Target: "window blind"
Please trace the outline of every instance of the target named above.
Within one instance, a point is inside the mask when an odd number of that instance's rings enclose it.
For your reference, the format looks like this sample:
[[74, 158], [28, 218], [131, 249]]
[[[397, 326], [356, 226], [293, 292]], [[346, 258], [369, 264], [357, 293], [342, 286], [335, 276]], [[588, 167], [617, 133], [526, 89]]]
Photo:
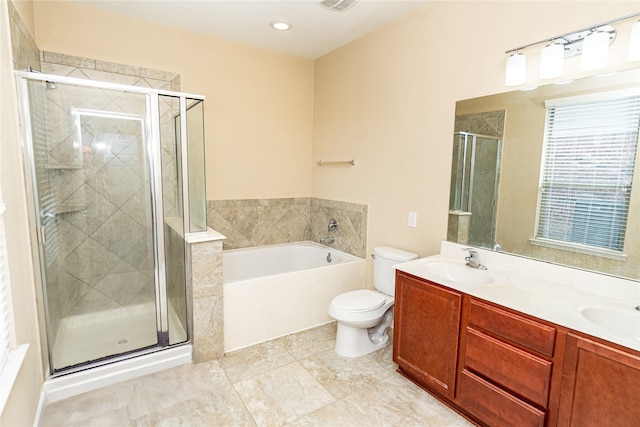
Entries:
[[9, 352], [9, 324], [8, 279], [8, 275], [5, 232], [4, 221], [4, 214], [5, 208], [4, 204], [0, 201], [0, 373], [3, 369]]
[[537, 237], [575, 244], [621, 252], [623, 248], [635, 161], [640, 119], [640, 95], [629, 95], [620, 97], [572, 103], [563, 102], [558, 105], [547, 105], [545, 137], [545, 150], [542, 167], [538, 211]]

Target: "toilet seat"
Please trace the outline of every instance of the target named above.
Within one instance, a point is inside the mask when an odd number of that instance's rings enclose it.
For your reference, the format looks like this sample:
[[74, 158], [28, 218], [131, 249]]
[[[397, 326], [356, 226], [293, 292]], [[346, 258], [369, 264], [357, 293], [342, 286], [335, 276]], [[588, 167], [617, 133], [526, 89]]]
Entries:
[[339, 295], [332, 300], [331, 305], [336, 309], [351, 312], [362, 312], [376, 310], [386, 303], [386, 298], [380, 293], [369, 290], [355, 290], [357, 291], [352, 291]]

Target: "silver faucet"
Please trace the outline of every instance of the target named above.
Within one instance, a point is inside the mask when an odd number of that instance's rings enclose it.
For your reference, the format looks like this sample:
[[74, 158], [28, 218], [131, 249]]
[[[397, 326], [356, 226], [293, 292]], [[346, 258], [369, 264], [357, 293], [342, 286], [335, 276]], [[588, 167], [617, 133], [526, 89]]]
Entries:
[[336, 239], [335, 237], [331, 236], [329, 237], [324, 237], [320, 239], [320, 243], [322, 244], [327, 243], [334, 243]]
[[481, 270], [487, 270], [487, 267], [481, 263], [480, 264], [479, 254], [477, 250], [473, 248], [464, 248], [461, 250], [469, 252], [469, 256], [465, 257], [465, 261], [467, 261], [466, 265], [472, 268], [475, 268]]

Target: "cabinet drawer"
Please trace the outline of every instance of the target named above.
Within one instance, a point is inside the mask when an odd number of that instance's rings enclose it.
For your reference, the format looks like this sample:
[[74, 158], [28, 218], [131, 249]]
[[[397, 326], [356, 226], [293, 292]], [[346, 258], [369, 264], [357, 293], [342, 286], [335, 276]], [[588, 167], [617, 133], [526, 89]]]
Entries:
[[460, 388], [460, 401], [461, 407], [484, 422], [493, 427], [511, 427], [515, 426], [522, 427], [534, 426], [539, 427], [543, 426], [545, 421], [545, 413], [471, 373], [463, 370]]
[[553, 353], [555, 338], [555, 328], [542, 324], [483, 303], [472, 299], [469, 310], [469, 323], [514, 343], [528, 348], [546, 356], [552, 357]]
[[465, 356], [465, 366], [469, 369], [514, 392], [543, 408], [547, 408], [552, 363], [509, 345], [473, 329], [468, 328]]

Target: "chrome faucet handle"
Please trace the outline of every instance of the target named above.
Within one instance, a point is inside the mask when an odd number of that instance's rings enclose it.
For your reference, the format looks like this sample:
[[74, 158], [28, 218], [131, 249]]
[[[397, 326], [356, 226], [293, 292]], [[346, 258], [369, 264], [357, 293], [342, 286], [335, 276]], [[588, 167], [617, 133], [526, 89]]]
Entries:
[[466, 247], [468, 248], [462, 248], [462, 251], [469, 252], [469, 256], [471, 257], [475, 257], [479, 256], [477, 249], [470, 247]]
[[469, 256], [465, 257], [465, 261], [467, 261], [467, 266], [478, 269], [482, 270], [486, 270], [487, 268], [486, 266], [481, 263], [480, 262], [480, 256], [478, 251], [474, 248], [464, 248], [461, 250], [469, 252]]

